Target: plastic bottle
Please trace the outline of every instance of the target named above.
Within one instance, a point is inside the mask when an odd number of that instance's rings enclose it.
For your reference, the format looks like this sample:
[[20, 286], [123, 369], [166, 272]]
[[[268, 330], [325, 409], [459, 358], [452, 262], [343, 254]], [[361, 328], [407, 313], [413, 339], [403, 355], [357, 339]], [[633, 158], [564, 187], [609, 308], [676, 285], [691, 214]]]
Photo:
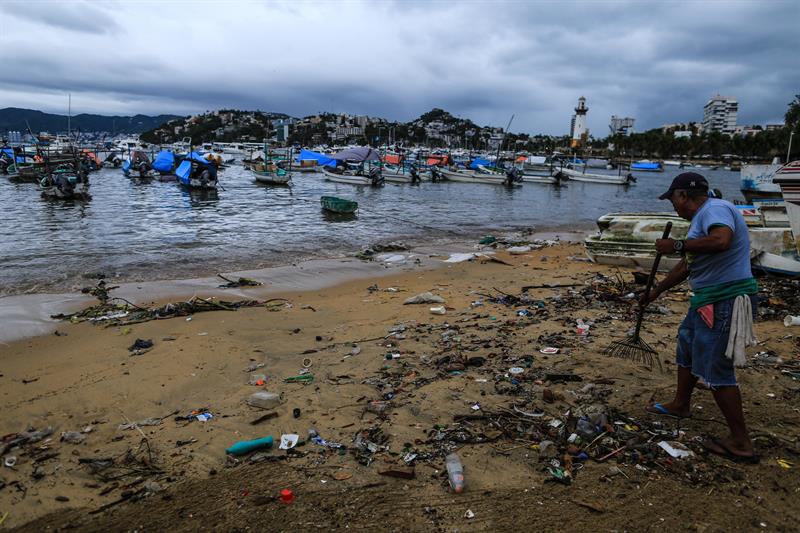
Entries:
[[281, 404], [281, 400], [280, 395], [274, 392], [262, 391], [251, 394], [247, 400], [248, 405], [264, 409], [273, 409]]
[[451, 488], [454, 492], [459, 493], [463, 492], [464, 488], [464, 476], [462, 463], [458, 455], [453, 452], [446, 457], [446, 468], [448, 473], [448, 477]]
[[268, 436], [263, 438], [247, 441], [239, 441], [226, 450], [226, 453], [233, 455], [243, 455], [262, 448], [271, 448], [273, 444], [273, 436]]

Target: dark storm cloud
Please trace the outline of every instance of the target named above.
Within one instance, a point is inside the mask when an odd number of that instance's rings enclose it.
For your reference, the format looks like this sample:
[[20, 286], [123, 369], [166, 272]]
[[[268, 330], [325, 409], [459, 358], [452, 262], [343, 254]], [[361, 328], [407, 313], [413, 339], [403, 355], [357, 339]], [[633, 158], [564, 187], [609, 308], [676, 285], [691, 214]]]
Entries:
[[504, 125], [513, 112], [516, 116], [512, 130], [564, 134], [579, 95], [588, 98], [589, 124], [594, 135], [605, 136], [610, 114], [635, 116], [637, 131], [671, 122], [702, 120], [702, 105], [717, 92], [739, 98], [741, 124], [779, 121], [788, 103], [800, 89], [799, 39], [793, 26], [800, 15], [800, 2], [780, 1], [628, 2], [230, 2], [224, 5], [208, 2], [34, 2], [2, 4], [0, 60], [5, 67], [0, 82], [0, 106], [15, 105], [61, 111], [68, 90], [78, 111], [117, 113], [192, 113], [224, 107], [282, 111], [300, 116], [321, 111], [346, 112], [409, 120], [436, 106], [481, 124]]
[[[29, 0], [23, 1], [7, 0], [0, 5], [2, 13], [18, 19], [30, 21], [42, 26], [51, 27], [57, 30], [65, 30], [72, 32], [99, 34], [110, 33], [119, 28], [116, 22], [102, 7], [98, 2], [88, 2], [71, 0]], [[49, 31], [45, 27], [43, 31]]]

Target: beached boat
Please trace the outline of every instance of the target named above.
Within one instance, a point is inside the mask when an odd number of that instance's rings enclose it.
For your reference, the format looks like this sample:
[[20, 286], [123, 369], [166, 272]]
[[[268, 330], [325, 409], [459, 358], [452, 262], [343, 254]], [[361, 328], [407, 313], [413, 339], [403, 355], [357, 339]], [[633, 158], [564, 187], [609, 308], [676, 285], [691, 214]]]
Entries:
[[358, 203], [354, 201], [332, 196], [322, 196], [320, 200], [322, 208], [327, 211], [338, 214], [351, 214], [356, 212], [358, 208]]
[[797, 253], [800, 254], [800, 161], [795, 161], [786, 166], [791, 169], [785, 173], [776, 176], [774, 183], [780, 187], [784, 200], [787, 214], [793, 235], [793, 239]]
[[[677, 239], [685, 238], [690, 223], [673, 213], [612, 213], [601, 216], [597, 221], [599, 232], [586, 238], [584, 242], [587, 254], [592, 261], [602, 264], [650, 269], [655, 255], [654, 241], [661, 237], [664, 227], [668, 221], [673, 223], [671, 237]], [[800, 275], [800, 261], [798, 261], [798, 251], [787, 247], [787, 243], [792, 242], [792, 230], [784, 227], [763, 227], [747, 226], [751, 244], [751, 263], [754, 269], [774, 273], [787, 275]], [[660, 269], [667, 270], [673, 267], [681, 258], [675, 254], [663, 257]], [[752, 206], [736, 206], [743, 210]]]
[[206, 189], [204, 190], [216, 189], [218, 184], [217, 169], [217, 165], [202, 155], [196, 152], [191, 152], [185, 156], [175, 172], [179, 185], [189, 189]]
[[621, 185], [629, 185], [636, 182], [636, 178], [630, 173], [624, 175], [618, 174], [619, 175], [591, 173], [582, 172], [574, 169], [570, 169], [565, 167], [556, 171], [556, 175], [560, 174], [569, 179], [575, 181], [606, 184]]
[[741, 168], [740, 177], [740, 190], [745, 199], [748, 203], [752, 203], [754, 198], [782, 198], [780, 186], [772, 181], [778, 172], [785, 166], [779, 163], [776, 157], [770, 165], [745, 165]]
[[662, 163], [644, 160], [633, 162], [630, 166], [630, 171], [647, 172], [662, 172], [664, 171]]

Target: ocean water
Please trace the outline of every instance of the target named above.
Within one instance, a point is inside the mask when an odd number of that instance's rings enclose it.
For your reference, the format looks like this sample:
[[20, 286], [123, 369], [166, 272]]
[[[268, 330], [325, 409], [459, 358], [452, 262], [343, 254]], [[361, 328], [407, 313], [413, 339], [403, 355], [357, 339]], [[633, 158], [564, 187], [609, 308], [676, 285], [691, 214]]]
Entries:
[[[669, 167], [664, 173], [635, 173], [639, 181], [630, 187], [574, 182], [558, 187], [533, 183], [510, 189], [501, 186], [442, 182], [413, 185], [387, 184], [379, 189], [326, 182], [319, 173], [295, 173], [290, 188], [257, 185], [249, 172], [234, 164], [219, 174], [222, 187], [217, 193], [185, 191], [175, 183], [140, 182], [126, 178], [119, 169], [103, 169], [90, 175], [92, 200], [86, 203], [42, 199], [36, 185], [12, 183], [0, 175], [0, 210], [3, 215], [3, 228], [0, 232], [0, 294], [66, 289], [92, 283], [91, 278], [101, 275], [120, 280], [183, 278], [242, 268], [254, 268], [290, 262], [305, 257], [333, 257], [351, 253], [376, 242], [400, 239], [409, 243], [469, 239], [487, 233], [526, 229], [591, 231], [598, 216], [614, 211], [667, 211], [671, 204], [657, 199], [680, 169]], [[325, 194], [355, 199], [360, 207], [357, 217], [333, 217], [320, 210], [319, 198]], [[727, 199], [740, 199], [738, 172], [700, 170]]]

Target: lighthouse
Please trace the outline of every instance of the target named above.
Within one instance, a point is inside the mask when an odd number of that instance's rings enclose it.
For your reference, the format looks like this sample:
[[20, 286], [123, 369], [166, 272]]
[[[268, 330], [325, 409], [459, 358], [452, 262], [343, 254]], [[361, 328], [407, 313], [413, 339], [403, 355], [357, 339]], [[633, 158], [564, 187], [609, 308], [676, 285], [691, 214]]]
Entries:
[[581, 96], [578, 101], [578, 105], [575, 109], [575, 114], [572, 119], [573, 123], [571, 137], [572, 138], [571, 145], [574, 148], [580, 147], [588, 140], [588, 131], [586, 123], [586, 117], [588, 110], [585, 97]]

